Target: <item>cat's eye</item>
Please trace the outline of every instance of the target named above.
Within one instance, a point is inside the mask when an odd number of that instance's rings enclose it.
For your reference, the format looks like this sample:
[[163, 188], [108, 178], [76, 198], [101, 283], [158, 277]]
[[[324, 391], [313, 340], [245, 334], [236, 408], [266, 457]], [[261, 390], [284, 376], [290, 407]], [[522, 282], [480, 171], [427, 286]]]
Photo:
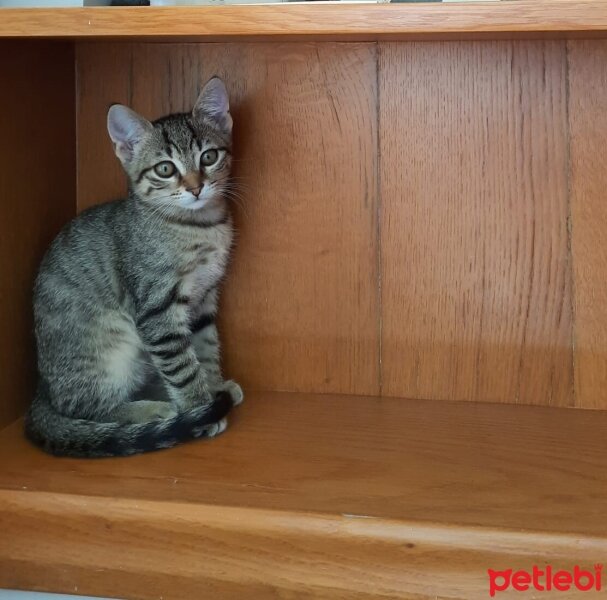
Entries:
[[164, 178], [168, 178], [174, 175], [176, 171], [175, 165], [170, 161], [163, 161], [154, 166], [154, 170], [156, 174], [160, 177]]
[[202, 167], [207, 167], [212, 165], [216, 163], [218, 159], [218, 151], [214, 149], [209, 149], [202, 153], [200, 161]]

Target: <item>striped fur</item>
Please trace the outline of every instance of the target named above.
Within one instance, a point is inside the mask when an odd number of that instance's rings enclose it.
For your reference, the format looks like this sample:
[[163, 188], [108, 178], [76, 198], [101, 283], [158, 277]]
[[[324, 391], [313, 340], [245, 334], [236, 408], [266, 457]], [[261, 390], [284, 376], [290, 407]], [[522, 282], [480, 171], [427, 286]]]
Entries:
[[125, 107], [111, 107], [107, 126], [116, 151], [129, 179], [129, 198], [88, 209], [66, 226], [52, 244], [42, 262], [33, 294], [39, 377], [38, 390], [25, 422], [28, 438], [55, 455], [90, 457], [127, 455], [169, 447], [187, 440], [216, 435], [224, 430], [230, 406], [243, 400], [239, 385], [221, 378], [219, 343], [215, 322], [219, 285], [225, 273], [233, 237], [232, 222], [225, 198], [231, 166], [231, 119], [224, 85], [214, 78], [204, 88], [192, 113], [172, 115], [151, 123]]

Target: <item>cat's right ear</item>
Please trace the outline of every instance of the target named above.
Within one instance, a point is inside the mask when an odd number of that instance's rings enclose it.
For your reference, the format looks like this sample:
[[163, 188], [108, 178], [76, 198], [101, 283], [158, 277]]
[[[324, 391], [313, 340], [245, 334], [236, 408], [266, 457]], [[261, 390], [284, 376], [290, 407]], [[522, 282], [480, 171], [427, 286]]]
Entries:
[[129, 108], [119, 104], [110, 107], [107, 117], [107, 126], [109, 134], [114, 146], [115, 153], [122, 163], [127, 163], [132, 160], [136, 146], [147, 138], [153, 130], [152, 124], [147, 120]]
[[199, 122], [210, 122], [213, 126], [218, 127], [226, 134], [231, 134], [232, 128], [232, 118], [230, 114], [229, 101], [228, 94], [225, 85], [219, 77], [215, 76], [206, 83], [199, 96], [192, 111], [193, 119]]

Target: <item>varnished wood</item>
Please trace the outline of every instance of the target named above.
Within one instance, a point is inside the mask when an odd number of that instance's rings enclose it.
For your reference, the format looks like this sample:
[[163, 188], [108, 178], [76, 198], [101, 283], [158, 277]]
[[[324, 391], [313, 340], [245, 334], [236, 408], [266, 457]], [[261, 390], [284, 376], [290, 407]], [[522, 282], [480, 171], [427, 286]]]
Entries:
[[607, 412], [545, 407], [268, 392], [251, 392], [242, 407], [235, 411], [226, 435], [213, 441], [188, 444], [169, 451], [120, 459], [86, 460], [53, 458], [34, 448], [24, 439], [19, 421], [0, 434], [0, 489], [23, 490], [155, 501], [182, 502], [304, 512], [363, 515], [383, 519], [447, 523], [460, 526], [502, 527], [513, 530], [528, 530], [602, 537], [607, 536], [607, 520], [596, 518], [604, 508], [604, 470], [607, 465]]
[[572, 350], [571, 297], [568, 246], [566, 59], [564, 42], [490, 42], [450, 44], [380, 44], [380, 131], [382, 231], [382, 394], [393, 396], [560, 405], [572, 405]]
[[288, 394], [252, 394], [234, 416], [226, 434], [210, 442], [195, 443], [148, 456], [98, 461], [55, 459], [36, 450], [23, 439], [19, 422], [0, 435], [0, 587], [45, 589], [134, 598], [170, 598], [201, 597], [203, 589], [214, 598], [265, 597], [356, 598], [452, 598], [479, 599], [487, 596], [487, 568], [524, 568], [549, 562], [564, 569], [578, 563], [591, 568], [607, 551], [607, 522], [604, 518], [607, 413], [552, 408]]
[[570, 121], [571, 141], [571, 190], [572, 256], [575, 281], [575, 370], [576, 404], [583, 407], [607, 408], [607, 205], [607, 170], [604, 158], [605, 135], [607, 126], [607, 45], [601, 41], [591, 42], [572, 42], [569, 46]]
[[[126, 102], [150, 117], [189, 108], [204, 79], [220, 74], [231, 89], [236, 125], [236, 170], [245, 206], [235, 206], [239, 238], [220, 316], [228, 373], [243, 382], [248, 397], [223, 437], [152, 455], [103, 461], [58, 460], [43, 454], [24, 441], [19, 422], [0, 433], [0, 586], [134, 598], [382, 598], [474, 600], [487, 597], [487, 569], [592, 566], [607, 555], [607, 522], [604, 517], [607, 462], [607, 412], [570, 411], [557, 406], [606, 407], [606, 312], [603, 135], [607, 127], [607, 46], [600, 41], [564, 42], [421, 44], [324, 43], [177, 45], [85, 42], [77, 47], [77, 90], [74, 98], [73, 49], [64, 43], [0, 43], [0, 74], [6, 89], [1, 101], [0, 177], [0, 426], [19, 413], [32, 396], [33, 370], [30, 306], [33, 272], [53, 233], [75, 212], [75, 146], [78, 141], [78, 209], [123, 193], [125, 184], [105, 133], [105, 115], [110, 102]], [[512, 35], [603, 35], [607, 2], [539, 0], [486, 5], [239, 7], [168, 10], [28, 11], [30, 36], [162, 38], [166, 36], [355, 39]], [[380, 394], [551, 405], [535, 407], [380, 398]], [[22, 11], [0, 12], [0, 35], [24, 35]], [[254, 387], [374, 396], [254, 393]]]
[[118, 103], [130, 105], [133, 91], [130, 87], [129, 77], [131, 65], [130, 60], [130, 49], [120, 44], [106, 45], [101, 52], [96, 44], [77, 44], [76, 52], [77, 90], [73, 90], [77, 97], [77, 141], [78, 167], [77, 171], [78, 191], [77, 203], [79, 211], [101, 200], [108, 200], [123, 197], [126, 192], [126, 181], [120, 164], [114, 153], [107, 131], [107, 113], [111, 104]]
[[34, 379], [34, 360], [31, 309], [31, 293], [35, 273], [46, 246], [66, 220], [75, 214], [75, 157], [73, 48], [67, 44], [33, 43], [2, 41], [0, 45], [0, 75], [3, 91], [0, 97], [0, 293], [0, 426], [8, 424], [21, 414], [32, 396]]
[[291, 5], [190, 7], [42, 9], [3, 9], [0, 21], [0, 37], [22, 37], [125, 38], [156, 39], [186, 37], [192, 40], [211, 40], [231, 38], [280, 39], [313, 36], [320, 38], [351, 40], [430, 38], [459, 38], [524, 35], [605, 35], [607, 31], [607, 0], [520, 0], [516, 2], [465, 3], [394, 5]]
[[[221, 311], [227, 372], [252, 389], [378, 394], [380, 376], [384, 395], [559, 405], [573, 405], [572, 299], [568, 228], [568, 139], [565, 42], [464, 42], [457, 44], [379, 44], [381, 100], [375, 99], [375, 46], [363, 44], [82, 44], [78, 45], [79, 209], [124, 193], [124, 179], [105, 133], [105, 115], [110, 102], [123, 101], [152, 117], [189, 108], [202, 82], [213, 73], [220, 73], [230, 85], [236, 122], [236, 170], [242, 207], [235, 204], [239, 237]], [[379, 310], [377, 263], [381, 244], [383, 309]], [[380, 164], [382, 200], [378, 206], [376, 184]], [[381, 377], [378, 369], [380, 337], [383, 348]], [[601, 406], [600, 396], [595, 396], [586, 406]], [[381, 145], [377, 147], [377, 108]]]
[[129, 96], [133, 107], [149, 117], [191, 109], [201, 84], [214, 74], [222, 75], [230, 91], [235, 122], [235, 172], [240, 200], [233, 203], [238, 233], [235, 254], [223, 294], [221, 317], [226, 370], [246, 388], [366, 394], [379, 392], [379, 346], [377, 252], [375, 46], [367, 44], [326, 44], [119, 45], [109, 48], [101, 44], [84, 45], [78, 52], [79, 90], [79, 208], [116, 196], [124, 181], [105, 133], [105, 114], [110, 103]]
[[[548, 564], [571, 571], [577, 564], [590, 571], [607, 549], [606, 537], [583, 538], [566, 532], [557, 535], [536, 531], [511, 531], [500, 528], [457, 527], [444, 524], [388, 520], [348, 514], [299, 513], [183, 503], [38, 493], [0, 491], [0, 518], [4, 534], [0, 541], [0, 584], [16, 589], [81, 593], [142, 600], [200, 598], [239, 600], [243, 598], [295, 598], [333, 600], [369, 600], [380, 597], [396, 600], [483, 600], [489, 597], [487, 569], [527, 569]], [[568, 593], [544, 593], [545, 598], [575, 600], [579, 592]], [[521, 593], [511, 589], [498, 595], [507, 600], [519, 598]], [[605, 593], [593, 591], [584, 595], [594, 600], [601, 600]]]

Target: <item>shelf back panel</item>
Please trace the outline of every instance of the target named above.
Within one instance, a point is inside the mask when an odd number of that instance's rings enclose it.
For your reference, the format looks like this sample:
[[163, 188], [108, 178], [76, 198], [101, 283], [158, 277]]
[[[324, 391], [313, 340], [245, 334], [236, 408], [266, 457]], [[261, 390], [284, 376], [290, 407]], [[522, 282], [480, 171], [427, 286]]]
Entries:
[[607, 330], [595, 317], [607, 265], [600, 255], [591, 260], [580, 241], [601, 232], [577, 210], [590, 202], [600, 205], [603, 175], [599, 160], [587, 161], [584, 156], [599, 156], [600, 128], [587, 132], [605, 104], [607, 63], [591, 57], [607, 53], [606, 41], [515, 41], [341, 43], [323, 42], [187, 44], [77, 43], [78, 209], [125, 194], [126, 185], [105, 130], [106, 111], [111, 102], [125, 102], [149, 118], [190, 109], [203, 82], [216, 73], [224, 78], [230, 91], [235, 122], [235, 172], [242, 197], [233, 207], [239, 232], [233, 262], [224, 288], [220, 320], [226, 371], [249, 389], [352, 394], [607, 408], [595, 385], [577, 383], [578, 370], [587, 382], [599, 376], [607, 343]]

